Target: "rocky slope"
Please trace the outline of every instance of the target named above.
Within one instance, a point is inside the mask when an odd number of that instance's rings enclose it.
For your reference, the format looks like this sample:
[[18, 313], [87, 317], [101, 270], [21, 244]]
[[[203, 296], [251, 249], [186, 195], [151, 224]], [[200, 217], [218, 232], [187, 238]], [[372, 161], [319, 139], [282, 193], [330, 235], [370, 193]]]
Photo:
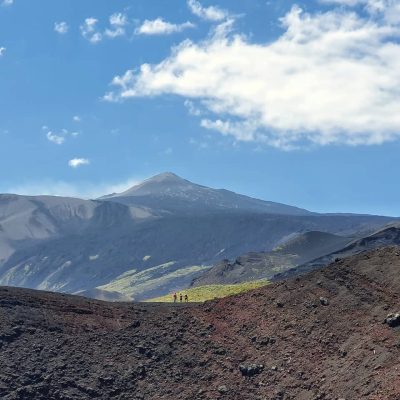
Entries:
[[220, 262], [194, 279], [191, 285], [193, 287], [214, 284], [232, 284], [257, 280], [266, 278], [269, 279], [278, 274], [330, 253], [336, 250], [340, 250], [347, 244], [351, 242], [351, 238], [331, 234], [324, 232], [312, 231], [293, 236], [269, 252], [252, 252], [239, 257], [232, 261], [226, 259]]
[[267, 399], [328, 400], [346, 399], [397, 400], [400, 396], [400, 329], [384, 323], [387, 313], [399, 312], [400, 282], [400, 248], [392, 247], [354, 256], [302, 277], [274, 284], [246, 294], [200, 305], [178, 306], [105, 303], [72, 296], [12, 288], [0, 288], [0, 397], [5, 400], [18, 399], [136, 399], [214, 399], [263, 400]]
[[379, 248], [385, 246], [396, 245], [400, 245], [400, 226], [396, 223], [392, 225], [366, 236], [353, 240], [344, 247], [329, 251], [322, 255], [311, 260], [305, 261], [300, 265], [278, 274], [273, 278], [278, 279], [283, 279], [306, 273], [312, 270], [321, 268], [337, 259], [345, 258], [352, 255]]

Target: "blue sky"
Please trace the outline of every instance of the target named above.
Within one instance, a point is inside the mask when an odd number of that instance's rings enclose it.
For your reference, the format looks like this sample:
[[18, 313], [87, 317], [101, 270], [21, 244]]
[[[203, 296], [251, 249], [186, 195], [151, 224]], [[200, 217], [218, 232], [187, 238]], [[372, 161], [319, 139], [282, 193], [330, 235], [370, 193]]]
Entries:
[[87, 0], [83, 1], [63, 0], [0, 0], [0, 186], [0, 192], [39, 193], [92, 197], [119, 190], [159, 172], [170, 171], [195, 182], [214, 187], [222, 187], [259, 198], [291, 204], [321, 212], [352, 212], [399, 215], [400, 88], [400, 8], [397, 0], [272, 1], [260, 0], [233, 1], [157, 0]]

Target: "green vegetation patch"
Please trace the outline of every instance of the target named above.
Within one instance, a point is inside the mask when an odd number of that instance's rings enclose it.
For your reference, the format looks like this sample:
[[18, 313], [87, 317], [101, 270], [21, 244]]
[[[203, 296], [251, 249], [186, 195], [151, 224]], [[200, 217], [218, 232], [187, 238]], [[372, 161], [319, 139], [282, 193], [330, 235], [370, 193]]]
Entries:
[[118, 292], [134, 300], [136, 296], [140, 296], [147, 292], [161, 289], [167, 285], [169, 285], [177, 279], [194, 276], [195, 274], [203, 271], [210, 267], [198, 266], [189, 266], [177, 269], [174, 269], [176, 264], [173, 260], [172, 262], [167, 263], [138, 272], [134, 270], [127, 271], [108, 284], [98, 287], [98, 289], [114, 292]]
[[[179, 296], [182, 292], [183, 297], [187, 293], [190, 302], [202, 302], [213, 299], [226, 297], [239, 294], [245, 292], [265, 286], [270, 283], [267, 279], [257, 280], [258, 281], [244, 282], [239, 284], [219, 285], [211, 285], [201, 286], [184, 290], [177, 292], [179, 302]], [[173, 292], [171, 294], [145, 301], [149, 302], [173, 302]]]

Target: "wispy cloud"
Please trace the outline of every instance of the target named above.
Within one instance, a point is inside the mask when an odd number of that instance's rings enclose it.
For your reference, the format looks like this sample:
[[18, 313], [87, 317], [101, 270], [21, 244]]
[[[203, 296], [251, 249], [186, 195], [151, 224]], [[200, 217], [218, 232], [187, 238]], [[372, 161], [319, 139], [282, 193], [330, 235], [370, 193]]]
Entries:
[[98, 21], [95, 17], [90, 17], [85, 19], [84, 23], [80, 26], [80, 30], [83, 37], [89, 41], [90, 43], [95, 44], [101, 41], [102, 39], [102, 34], [98, 31], [97, 30], [97, 25]]
[[71, 132], [66, 129], [63, 129], [59, 132], [55, 132], [51, 130], [46, 126], [42, 126], [42, 131], [46, 132], [46, 138], [51, 142], [58, 145], [62, 145], [66, 140], [69, 137], [75, 137], [79, 135], [79, 132], [73, 131], [75, 132]]
[[88, 199], [94, 199], [109, 194], [123, 192], [131, 187], [140, 183], [141, 179], [131, 178], [121, 182], [102, 182], [98, 183], [86, 182], [73, 182], [75, 183], [48, 179], [44, 179], [39, 182], [31, 182], [15, 186], [1, 188], [0, 192], [5, 193], [12, 193], [24, 195], [49, 195], [81, 198]]
[[65, 136], [62, 136], [54, 133], [50, 131], [48, 132], [47, 132], [46, 136], [49, 141], [58, 145], [60, 145], [64, 143], [65, 141]]
[[0, 47], [0, 57], [4, 56], [6, 52], [6, 48], [4, 47]]
[[186, 29], [195, 27], [195, 25], [190, 22], [186, 22], [181, 24], [175, 24], [165, 21], [161, 18], [158, 18], [154, 20], [145, 20], [141, 26], [136, 29], [136, 34], [141, 35], [166, 35], [178, 32], [181, 32]]
[[108, 28], [105, 30], [105, 35], [109, 37], [110, 38], [116, 38], [116, 37], [125, 35], [126, 33], [125, 27], [128, 25], [128, 19], [126, 15], [122, 13], [115, 13], [110, 16], [109, 20], [111, 28], [112, 29]]
[[89, 165], [90, 163], [90, 161], [88, 159], [84, 158], [74, 158], [68, 161], [68, 165], [73, 168], [77, 168], [84, 165]]
[[295, 5], [280, 21], [284, 33], [274, 41], [263, 44], [253, 43], [243, 35], [236, 35], [226, 23], [218, 25], [214, 35], [204, 41], [196, 42], [186, 40], [172, 50], [172, 54], [157, 65], [144, 64], [138, 69], [128, 70], [124, 75], [115, 77], [112, 82], [116, 89], [105, 96], [105, 100], [122, 101], [129, 98], [173, 94], [189, 99], [194, 108], [198, 102], [206, 109], [210, 117], [201, 121], [201, 125], [206, 129], [217, 131], [238, 141], [251, 141], [263, 143], [283, 149], [290, 149], [311, 144], [324, 145], [334, 144], [363, 145], [379, 144], [400, 138], [400, 114], [397, 109], [400, 102], [400, 24], [394, 20], [389, 21], [386, 16], [388, 10], [393, 4], [387, 0], [383, 0], [387, 6], [377, 14], [366, 15], [354, 9], [335, 8], [324, 12], [307, 13]]
[[1, 4], [3, 7], [7, 7], [13, 5], [14, 1], [15, 0], [3, 0]]
[[76, 122], [81, 122], [81, 117], [77, 115], [76, 115], [74, 116], [73, 117], [73, 121]]
[[195, 15], [203, 19], [216, 22], [221, 21], [225, 19], [229, 16], [228, 12], [216, 6], [203, 7], [199, 1], [195, 0], [188, 0], [187, 4], [191, 12]]
[[81, 33], [83, 37], [93, 44], [97, 44], [105, 38], [113, 39], [119, 37], [126, 35], [126, 28], [129, 24], [129, 21], [127, 15], [123, 13], [113, 13], [109, 18], [109, 26], [105, 30], [99, 28], [99, 20], [93, 17], [86, 18], [84, 22], [80, 27]]
[[196, 106], [195, 105], [193, 101], [186, 99], [184, 103], [184, 105], [187, 109], [189, 114], [193, 116], [201, 116], [202, 114], [202, 112], [200, 108]]
[[69, 27], [67, 23], [65, 22], [55, 22], [54, 27], [55, 32], [56, 32], [60, 34], [64, 34], [68, 33], [69, 29]]
[[388, 23], [392, 24], [396, 24], [400, 22], [400, 2], [397, 0], [320, 0], [321, 2], [331, 4], [337, 4], [350, 7], [359, 6], [364, 7], [365, 11], [369, 13], [374, 16], [382, 16]]

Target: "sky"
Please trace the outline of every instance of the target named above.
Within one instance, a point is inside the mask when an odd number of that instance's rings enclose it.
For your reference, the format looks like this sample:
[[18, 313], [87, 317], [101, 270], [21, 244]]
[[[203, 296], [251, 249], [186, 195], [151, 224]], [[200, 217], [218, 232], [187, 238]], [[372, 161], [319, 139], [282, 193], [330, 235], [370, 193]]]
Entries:
[[194, 182], [217, 188], [224, 188], [258, 198], [285, 203], [320, 212], [350, 212], [400, 216], [400, 0], [214, 0], [84, 0], [0, 0], [0, 193], [47, 194], [94, 198], [108, 193], [121, 191], [155, 174], [170, 171]]

